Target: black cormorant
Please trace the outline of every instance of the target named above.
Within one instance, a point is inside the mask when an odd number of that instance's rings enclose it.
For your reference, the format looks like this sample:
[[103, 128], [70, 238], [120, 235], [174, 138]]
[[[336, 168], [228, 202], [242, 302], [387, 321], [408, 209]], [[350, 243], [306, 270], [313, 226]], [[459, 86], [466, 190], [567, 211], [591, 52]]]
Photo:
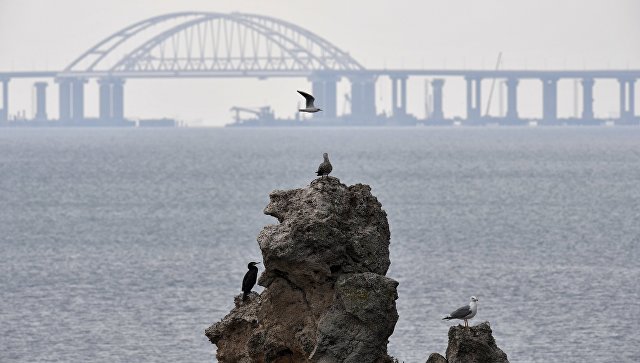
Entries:
[[245, 301], [247, 297], [256, 283], [257, 279], [258, 269], [256, 265], [261, 262], [250, 262], [248, 265], [248, 270], [244, 276], [242, 284], [243, 297], [243, 301]]
[[332, 166], [329, 160], [328, 155], [329, 154], [325, 153], [323, 155], [324, 160], [319, 166], [317, 172], [317, 176], [322, 176], [323, 178], [326, 174], [327, 176], [331, 173], [332, 169]]

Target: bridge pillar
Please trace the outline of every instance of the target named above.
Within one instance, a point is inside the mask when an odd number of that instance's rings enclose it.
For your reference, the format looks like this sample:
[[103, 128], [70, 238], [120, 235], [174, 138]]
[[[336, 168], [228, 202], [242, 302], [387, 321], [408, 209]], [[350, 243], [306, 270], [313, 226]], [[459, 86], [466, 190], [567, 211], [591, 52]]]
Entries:
[[9, 91], [8, 86], [9, 80], [8, 78], [4, 78], [0, 80], [2, 83], [2, 107], [0, 110], [0, 122], [8, 122], [8, 112], [9, 106], [8, 108], [9, 98]]
[[[324, 102], [324, 97], [325, 91], [324, 82], [321, 80], [313, 80], [312, 83], [312, 93], [316, 99], [316, 100]], [[322, 110], [324, 111], [313, 114], [313, 118], [315, 119], [324, 118], [326, 117], [324, 109]], [[321, 109], [323, 107], [319, 105], [317, 101], [316, 102], [316, 107], [320, 106]]]
[[86, 82], [86, 80], [80, 78], [72, 79], [71, 105], [72, 109], [72, 119], [75, 121], [81, 121], [84, 117], [84, 85]]
[[124, 121], [124, 80], [120, 79], [112, 79], [112, 90], [111, 94], [112, 98], [112, 118], [118, 121]]
[[337, 80], [326, 80], [325, 83], [325, 102], [323, 110], [325, 112], [325, 116], [329, 118], [337, 118]]
[[440, 120], [444, 119], [443, 106], [443, 93], [444, 79], [434, 79], [431, 83], [433, 90], [433, 110], [431, 118]]
[[585, 78], [581, 80], [583, 92], [583, 104], [582, 119], [590, 120], [594, 118], [593, 107], [593, 94], [594, 78]]
[[398, 112], [398, 104], [397, 100], [398, 100], [397, 79], [392, 77], [391, 79], [392, 85], [392, 96], [391, 100], [392, 102], [391, 106], [392, 110], [392, 116], [396, 116]]
[[71, 80], [67, 78], [63, 78], [55, 80], [59, 86], [59, 120], [64, 121], [69, 121], [71, 118]]
[[620, 119], [633, 119], [635, 116], [635, 79], [619, 79], [620, 87]]
[[466, 96], [467, 100], [467, 120], [473, 119], [478, 120], [481, 116], [481, 83], [482, 79], [478, 78], [466, 77], [467, 85], [467, 92]]
[[104, 78], [99, 80], [98, 79], [99, 89], [99, 119], [104, 121], [111, 120], [116, 120], [120, 121], [124, 120], [124, 80], [117, 78]]
[[400, 78], [401, 90], [400, 97], [401, 97], [400, 104], [401, 112], [404, 116], [406, 113], [406, 108], [407, 102], [406, 98], [407, 86], [406, 88], [407, 77], [402, 77], [403, 78]]
[[629, 114], [633, 119], [635, 116], [635, 84], [636, 80], [631, 78], [628, 82], [629, 86]]
[[557, 78], [546, 78], [542, 79], [543, 85], [543, 120], [550, 121], [555, 121], [557, 118]]
[[[407, 76], [397, 76], [391, 77], [392, 87], [392, 116], [402, 116], [406, 115], [406, 84]], [[398, 96], [398, 85], [400, 89], [400, 93]]]
[[35, 120], [47, 120], [46, 105], [46, 89], [49, 83], [43, 82], [34, 82], [35, 93], [36, 109]]
[[350, 78], [351, 86], [351, 115], [357, 119], [365, 119], [374, 117], [376, 115], [375, 100], [375, 77], [354, 77]]
[[519, 80], [515, 78], [508, 78], [506, 82], [507, 88], [507, 109], [506, 118], [512, 120], [517, 120], [519, 116], [518, 117], [517, 100], [517, 89]]
[[112, 109], [111, 100], [112, 102], [111, 91], [111, 84], [109, 79], [98, 79], [99, 89], [99, 120], [107, 120], [111, 119], [112, 115], [111, 111]]
[[313, 114], [314, 118], [337, 118], [337, 83], [338, 79], [335, 75], [319, 74], [311, 76], [310, 80], [312, 83], [312, 93], [318, 102], [316, 102], [316, 107], [322, 108], [322, 111]]
[[364, 97], [364, 93], [362, 88], [362, 84], [360, 83], [358, 79], [350, 79], [351, 85], [351, 116], [361, 116], [363, 113], [363, 107], [364, 103], [362, 101]]

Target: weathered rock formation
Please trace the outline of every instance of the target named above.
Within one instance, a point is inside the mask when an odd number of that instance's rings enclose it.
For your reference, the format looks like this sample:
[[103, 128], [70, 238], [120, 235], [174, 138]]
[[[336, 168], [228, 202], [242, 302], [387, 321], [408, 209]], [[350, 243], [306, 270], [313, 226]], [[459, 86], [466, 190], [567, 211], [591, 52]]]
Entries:
[[384, 276], [390, 264], [389, 255], [390, 233], [386, 215], [377, 199], [371, 195], [370, 186], [359, 184], [347, 187], [336, 178], [326, 177], [314, 180], [307, 188], [271, 192], [269, 203], [264, 212], [278, 219], [279, 224], [265, 226], [258, 237], [265, 269], [257, 283], [266, 288], [260, 295], [253, 293], [245, 303], [236, 297], [235, 307], [224, 319], [208, 328], [205, 333], [212, 343], [217, 345], [217, 359], [221, 362], [355, 362], [360, 363], [393, 361], [387, 354], [387, 343], [398, 318], [395, 304], [398, 282]]
[[507, 355], [497, 346], [495, 340], [492, 335], [492, 331], [488, 322], [484, 322], [476, 326], [466, 328], [461, 325], [450, 327], [448, 334], [448, 345], [446, 353], [446, 359], [436, 352], [429, 356], [427, 363], [508, 363]]
[[432, 353], [428, 358], [426, 362], [427, 363], [448, 363], [446, 359], [441, 355], [438, 353]]

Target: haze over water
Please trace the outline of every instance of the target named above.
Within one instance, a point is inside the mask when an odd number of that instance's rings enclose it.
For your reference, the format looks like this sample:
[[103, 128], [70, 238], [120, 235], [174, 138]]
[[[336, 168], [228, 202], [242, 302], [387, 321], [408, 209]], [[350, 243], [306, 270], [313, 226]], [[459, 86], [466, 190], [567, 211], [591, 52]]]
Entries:
[[489, 320], [498, 344], [513, 362], [640, 362], [640, 335], [636, 334], [640, 302], [640, 129], [634, 128], [342, 129], [4, 129], [0, 134], [0, 326], [0, 362], [58, 362], [201, 362], [214, 360], [215, 349], [204, 336], [204, 329], [224, 316], [232, 306], [248, 261], [261, 259], [256, 237], [263, 225], [278, 222], [262, 213], [271, 190], [303, 187], [311, 181], [324, 151], [330, 153], [335, 175], [345, 184], [368, 183], [388, 214], [391, 229], [391, 267], [387, 275], [399, 281], [398, 323], [390, 340], [389, 353], [404, 362], [424, 362], [431, 352], [445, 353], [449, 325], [440, 319], [474, 295], [479, 298], [479, 311], [472, 323]]

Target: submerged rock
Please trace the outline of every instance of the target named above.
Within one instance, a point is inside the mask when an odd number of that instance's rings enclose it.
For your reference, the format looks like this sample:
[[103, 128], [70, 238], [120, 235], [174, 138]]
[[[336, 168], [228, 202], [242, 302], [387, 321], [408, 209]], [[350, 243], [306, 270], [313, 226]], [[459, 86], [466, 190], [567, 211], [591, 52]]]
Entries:
[[208, 328], [205, 333], [212, 343], [217, 345], [217, 359], [221, 362], [392, 362], [387, 353], [387, 344], [398, 318], [395, 302], [397, 298], [397, 282], [385, 276], [390, 264], [389, 257], [390, 233], [386, 213], [367, 185], [358, 184], [348, 187], [333, 177], [316, 178], [307, 188], [271, 192], [269, 203], [264, 212], [278, 219], [279, 224], [265, 226], [258, 236], [258, 242], [262, 252], [265, 269], [257, 283], [266, 289], [259, 295], [253, 293], [245, 303], [236, 298], [236, 306], [224, 319]]
[[466, 328], [461, 325], [450, 327], [448, 334], [448, 345], [446, 353], [446, 358], [448, 363], [508, 363], [507, 355], [497, 346], [495, 340], [492, 335], [492, 331], [488, 322], [485, 322], [478, 325]]

